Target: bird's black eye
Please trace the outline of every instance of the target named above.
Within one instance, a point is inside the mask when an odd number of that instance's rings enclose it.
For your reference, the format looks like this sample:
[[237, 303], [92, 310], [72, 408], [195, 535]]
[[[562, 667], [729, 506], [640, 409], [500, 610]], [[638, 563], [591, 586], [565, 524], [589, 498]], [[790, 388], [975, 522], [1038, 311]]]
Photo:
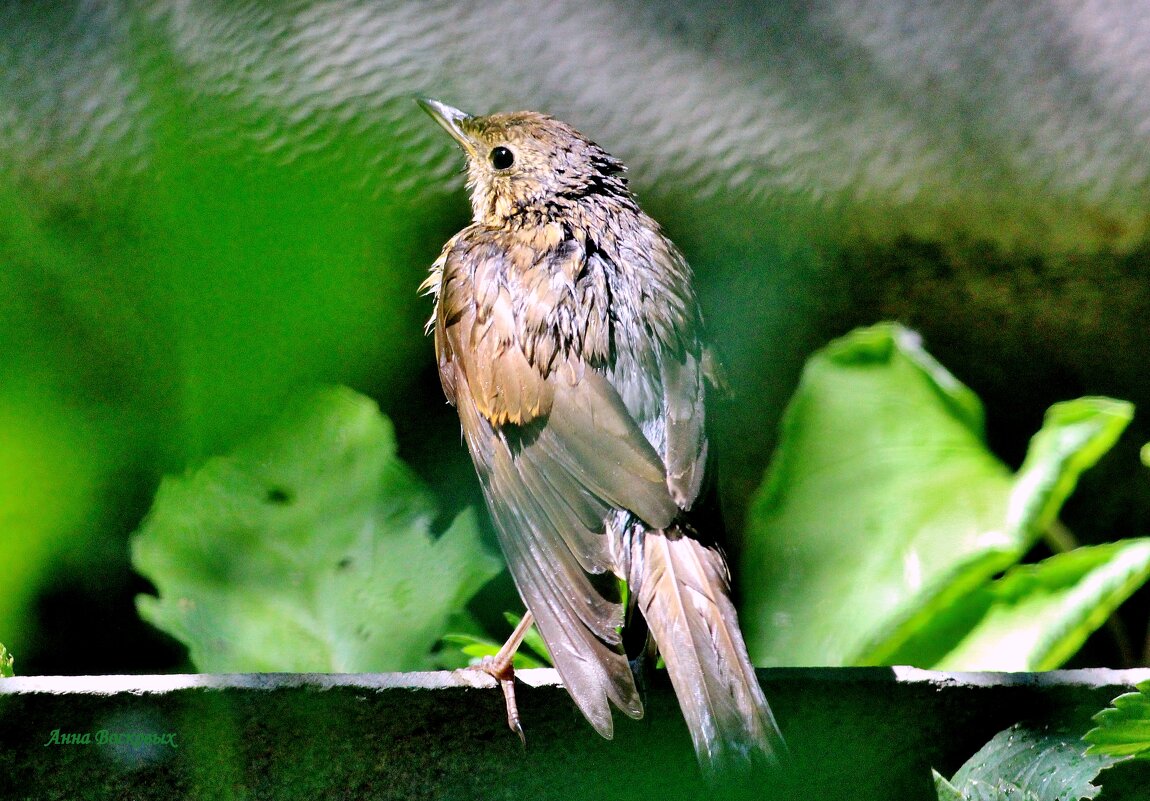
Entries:
[[515, 156], [511, 150], [502, 146], [496, 146], [490, 152], [489, 159], [493, 167], [500, 170], [509, 168], [514, 164]]

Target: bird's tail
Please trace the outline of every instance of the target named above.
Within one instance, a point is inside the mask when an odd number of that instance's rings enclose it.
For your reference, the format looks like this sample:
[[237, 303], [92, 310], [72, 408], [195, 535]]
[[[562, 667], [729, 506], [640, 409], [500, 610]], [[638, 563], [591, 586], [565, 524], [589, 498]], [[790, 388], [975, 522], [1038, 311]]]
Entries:
[[639, 606], [661, 652], [693, 740], [700, 767], [712, 778], [744, 774], [758, 765], [778, 764], [786, 746], [754, 673], [730, 598], [729, 570], [720, 551], [686, 535], [677, 524], [663, 532], [646, 532], [640, 558], [632, 562], [632, 583]]

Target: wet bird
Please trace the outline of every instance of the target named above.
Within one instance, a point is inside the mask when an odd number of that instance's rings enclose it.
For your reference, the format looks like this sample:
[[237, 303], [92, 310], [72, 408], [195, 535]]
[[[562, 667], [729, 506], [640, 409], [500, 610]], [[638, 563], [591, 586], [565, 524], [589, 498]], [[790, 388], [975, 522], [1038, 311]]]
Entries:
[[[702, 341], [702, 321], [687, 261], [630, 194], [622, 163], [564, 122], [533, 111], [473, 116], [434, 100], [419, 99], [421, 106], [463, 147], [474, 221], [448, 241], [421, 289], [434, 296], [433, 332], [442, 388], [455, 408], [511, 573], [529, 613], [489, 670], [510, 688], [510, 659], [532, 616], [569, 694], [594, 728], [607, 739], [613, 734], [611, 703], [633, 719], [644, 713], [632, 666], [650, 660], [652, 642], [662, 654], [704, 772], [714, 774], [777, 761], [784, 745], [753, 671], [730, 598], [728, 567], [714, 537], [715, 510], [703, 508], [709, 474], [704, 400], [714, 377], [713, 359]], [[522, 733], [509, 693], [509, 723]]]

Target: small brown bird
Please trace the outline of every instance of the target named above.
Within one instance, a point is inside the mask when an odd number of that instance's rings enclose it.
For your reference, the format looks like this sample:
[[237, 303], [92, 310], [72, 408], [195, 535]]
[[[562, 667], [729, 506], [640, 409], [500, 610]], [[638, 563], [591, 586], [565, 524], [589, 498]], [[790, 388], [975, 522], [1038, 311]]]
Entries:
[[[448, 241], [422, 287], [436, 298], [432, 327], [443, 391], [457, 411], [510, 571], [529, 612], [492, 671], [508, 686], [510, 658], [532, 615], [571, 696], [598, 733], [610, 739], [614, 730], [609, 700], [631, 718], [641, 718], [643, 707], [624, 645], [623, 624], [661, 652], [687, 722], [700, 764], [709, 774], [777, 760], [784, 745], [752, 668], [729, 595], [729, 572], [723, 556], [704, 525], [719, 525], [714, 515], [701, 515], [708, 458], [704, 402], [713, 371], [688, 265], [681, 254], [631, 196], [620, 162], [561, 120], [530, 111], [474, 117], [432, 99], [419, 103], [464, 148], [474, 221]], [[511, 694], [508, 719], [519, 729]]]

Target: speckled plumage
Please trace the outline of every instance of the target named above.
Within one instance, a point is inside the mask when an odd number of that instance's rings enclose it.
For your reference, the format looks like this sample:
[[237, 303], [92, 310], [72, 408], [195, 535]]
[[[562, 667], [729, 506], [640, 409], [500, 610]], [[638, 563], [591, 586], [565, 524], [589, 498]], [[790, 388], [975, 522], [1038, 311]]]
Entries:
[[709, 771], [774, 759], [782, 742], [750, 665], [729, 597], [728, 568], [712, 537], [700, 536], [694, 519], [708, 462], [704, 404], [710, 369], [689, 268], [681, 254], [630, 196], [621, 163], [563, 122], [530, 111], [474, 118], [430, 100], [423, 105], [466, 150], [474, 221], [448, 242], [423, 286], [437, 301], [432, 321], [443, 389], [454, 404], [515, 582], [572, 697], [597, 731], [609, 738], [614, 730], [608, 699], [633, 718], [643, 710], [620, 634], [624, 619], [617, 578], [628, 582], [631, 597], [664, 656], [702, 764]]

